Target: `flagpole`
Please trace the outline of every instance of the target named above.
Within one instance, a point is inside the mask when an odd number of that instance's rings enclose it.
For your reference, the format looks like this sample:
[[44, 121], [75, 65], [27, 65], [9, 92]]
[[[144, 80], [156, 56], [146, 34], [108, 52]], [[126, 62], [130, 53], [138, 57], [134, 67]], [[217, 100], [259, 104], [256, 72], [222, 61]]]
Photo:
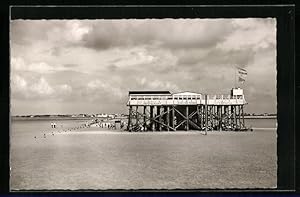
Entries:
[[234, 67], [235, 74], [233, 75], [235, 75], [234, 88], [236, 88], [236, 68]]

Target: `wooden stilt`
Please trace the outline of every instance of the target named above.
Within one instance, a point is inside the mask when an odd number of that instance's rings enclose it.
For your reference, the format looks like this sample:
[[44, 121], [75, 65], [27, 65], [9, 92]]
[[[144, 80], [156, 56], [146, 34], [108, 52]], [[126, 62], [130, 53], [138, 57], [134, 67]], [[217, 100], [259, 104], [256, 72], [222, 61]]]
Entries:
[[161, 113], [162, 106], [157, 106], [157, 114], [159, 117], [158, 130], [159, 131], [163, 130], [162, 129], [162, 123], [161, 125], [162, 120], [162, 116], [159, 116]]
[[175, 110], [175, 106], [173, 106], [172, 109], [172, 127], [175, 128], [175, 132], [176, 131], [176, 127], [175, 120], [176, 122]]
[[239, 104], [238, 109], [238, 111], [239, 115], [238, 113], [239, 125], [239, 131], [241, 128], [241, 108]]
[[146, 122], [146, 107], [148, 106], [144, 106], [143, 115], [143, 129], [145, 132], [147, 127]]
[[207, 107], [207, 103], [208, 95], [205, 95], [205, 130], [207, 133], [208, 127], [208, 116], [207, 118], [208, 114], [208, 113], [207, 109], [208, 111]]
[[209, 107], [210, 111], [209, 109], [210, 113], [209, 111], [210, 116], [209, 114], [210, 124], [210, 125], [213, 129], [213, 120], [214, 122], [213, 115], [213, 106], [211, 106]]
[[[200, 113], [200, 108], [199, 110], [200, 106], [199, 105], [195, 106], [197, 107], [197, 124], [200, 125], [201, 125], [201, 120]], [[203, 128], [201, 126], [199, 127]]]
[[154, 106], [150, 106], [150, 127], [151, 131], [154, 131], [154, 122], [153, 119], [152, 121], [153, 117]]
[[130, 131], [131, 131], [131, 127], [132, 113], [132, 106], [129, 106], [129, 110], [128, 123], [127, 128], [128, 126], [127, 130]]
[[244, 129], [245, 125], [244, 114], [244, 106], [242, 104], [242, 120], [243, 124], [242, 126]]
[[237, 113], [237, 106], [233, 106], [234, 112], [234, 127], [237, 128], [237, 117], [236, 119]]
[[138, 128], [139, 127], [139, 123], [138, 110], [138, 106], [136, 106], [135, 117], [136, 121], [135, 119], [135, 128]]
[[189, 129], [189, 108], [187, 104], [186, 109], [186, 131], [190, 130]]
[[202, 104], [200, 109], [201, 111], [201, 121], [200, 123], [202, 130], [204, 126], [203, 122], [204, 124], [204, 109], [203, 111], [204, 106]]
[[222, 110], [221, 106], [218, 106], [218, 115], [219, 123], [218, 127], [219, 131], [221, 131], [222, 123], [221, 112], [221, 108]]
[[170, 107], [168, 105], [167, 108], [167, 119], [166, 117], [167, 123], [167, 131], [169, 131], [170, 121], [170, 110], [169, 112]]

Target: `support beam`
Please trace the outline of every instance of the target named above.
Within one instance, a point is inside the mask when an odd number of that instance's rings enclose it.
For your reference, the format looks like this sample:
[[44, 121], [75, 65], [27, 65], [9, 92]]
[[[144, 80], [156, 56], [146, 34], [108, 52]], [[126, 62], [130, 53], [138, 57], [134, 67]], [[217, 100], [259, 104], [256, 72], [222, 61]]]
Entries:
[[222, 123], [222, 119], [221, 115], [222, 117], [221, 112], [221, 106], [218, 106], [218, 115], [219, 123], [218, 127], [219, 131], [221, 131]]
[[176, 120], [175, 111], [175, 106], [173, 106], [172, 109], [172, 127], [175, 128], [175, 130], [176, 132], [176, 127], [175, 127], [176, 123], [175, 124]]
[[199, 107], [200, 109], [199, 105], [196, 106], [197, 114], [197, 124], [201, 124], [200, 110]]
[[237, 128], [237, 117], [236, 119], [237, 113], [237, 106], [233, 106], [234, 112], [234, 128]]
[[243, 127], [245, 127], [245, 123], [244, 114], [244, 105], [242, 105], [242, 117]]
[[241, 128], [241, 106], [239, 104], [238, 109], [239, 107], [238, 113], [239, 113], [238, 117], [239, 121], [239, 131]]
[[208, 97], [209, 96], [205, 95], [205, 131], [207, 132], [208, 127], [207, 129], [208, 125], [208, 118], [207, 115], [208, 117], [208, 113], [207, 109], [208, 111], [207, 106], [207, 101]]
[[170, 107], [168, 105], [167, 108], [167, 119], [166, 117], [167, 123], [167, 131], [169, 131], [170, 121], [170, 109], [169, 111]]
[[131, 131], [131, 127], [132, 113], [132, 106], [129, 106], [129, 112], [128, 121], [127, 130], [130, 131]]
[[190, 130], [189, 129], [189, 108], [187, 104], [186, 109], [186, 131]]
[[209, 112], [210, 116], [209, 114], [210, 119], [209, 117], [210, 121], [210, 125], [213, 129], [214, 122], [213, 113], [213, 106], [210, 106], [209, 109], [210, 109]]
[[152, 120], [153, 116], [154, 106], [150, 106], [150, 127], [151, 131], [154, 131], [154, 122]]
[[135, 122], [135, 128], [138, 128], [139, 124], [139, 120], [138, 111], [138, 106], [136, 106], [135, 117], [136, 121]]
[[143, 115], [143, 130], [146, 131], [147, 130], [146, 127], [147, 127], [146, 122], [146, 107], [148, 106], [144, 106]]
[[[163, 120], [164, 124], [167, 124], [168, 112], [168, 107], [167, 106], [163, 106]], [[165, 131], [167, 130], [167, 129], [164, 125], [162, 129]]]
[[159, 117], [158, 130], [161, 131], [162, 131], [162, 126], [161, 122], [162, 124], [162, 119], [161, 110], [163, 109], [162, 106], [157, 106], [158, 111], [157, 115], [161, 115]]
[[202, 108], [200, 108], [201, 112], [201, 121], [200, 123], [201, 125], [202, 130], [204, 126], [203, 122], [204, 124], [204, 112], [203, 107], [204, 109], [203, 105], [199, 106]]

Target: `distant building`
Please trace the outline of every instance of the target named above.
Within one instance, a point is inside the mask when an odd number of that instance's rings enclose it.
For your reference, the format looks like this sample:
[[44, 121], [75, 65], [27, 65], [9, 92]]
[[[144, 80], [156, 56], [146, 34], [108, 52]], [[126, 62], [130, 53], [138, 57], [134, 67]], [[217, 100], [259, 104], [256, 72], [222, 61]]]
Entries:
[[109, 116], [106, 114], [97, 114], [96, 117], [101, 118], [107, 118]]

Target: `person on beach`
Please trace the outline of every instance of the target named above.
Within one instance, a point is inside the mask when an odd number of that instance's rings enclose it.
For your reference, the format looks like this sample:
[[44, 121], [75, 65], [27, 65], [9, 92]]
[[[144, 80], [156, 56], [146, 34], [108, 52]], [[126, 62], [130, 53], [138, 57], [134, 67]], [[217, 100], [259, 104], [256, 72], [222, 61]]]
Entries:
[[44, 138], [46, 138], [46, 134], [44, 132]]

